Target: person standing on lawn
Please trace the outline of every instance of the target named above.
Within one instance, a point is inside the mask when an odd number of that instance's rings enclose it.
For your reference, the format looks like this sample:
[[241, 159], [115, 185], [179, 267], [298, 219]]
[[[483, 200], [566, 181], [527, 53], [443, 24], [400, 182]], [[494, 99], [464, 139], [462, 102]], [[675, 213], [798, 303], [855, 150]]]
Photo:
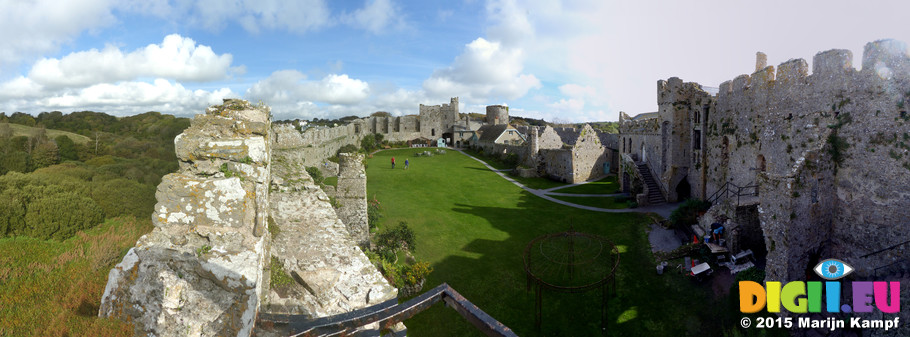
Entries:
[[405, 165], [404, 169], [407, 170], [409, 166], [409, 161], [407, 158], [405, 161]]
[[393, 157], [391, 157], [391, 164], [393, 170], [395, 167], [395, 158]]

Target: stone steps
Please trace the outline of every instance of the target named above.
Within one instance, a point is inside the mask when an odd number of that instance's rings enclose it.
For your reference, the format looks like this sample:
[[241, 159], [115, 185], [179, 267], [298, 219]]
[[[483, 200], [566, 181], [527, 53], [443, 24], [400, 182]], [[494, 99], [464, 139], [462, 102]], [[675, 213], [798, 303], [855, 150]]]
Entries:
[[665, 198], [660, 192], [659, 186], [656, 181], [653, 177], [648, 168], [647, 164], [641, 163], [643, 164], [637, 164], [638, 171], [642, 177], [643, 181], [648, 187], [649, 192], [647, 197], [650, 204], [661, 204], [666, 202]]

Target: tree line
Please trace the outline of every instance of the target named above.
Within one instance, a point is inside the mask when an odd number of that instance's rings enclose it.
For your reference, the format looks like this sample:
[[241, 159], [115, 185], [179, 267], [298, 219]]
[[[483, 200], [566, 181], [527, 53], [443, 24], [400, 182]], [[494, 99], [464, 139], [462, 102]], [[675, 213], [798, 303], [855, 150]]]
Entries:
[[[150, 218], [155, 202], [155, 190], [163, 175], [174, 171], [178, 168], [173, 139], [190, 125], [190, 120], [154, 112], [120, 118], [99, 112], [83, 111], [64, 115], [58, 111], [42, 113], [35, 117], [18, 112], [8, 116], [0, 112], [0, 224], [0, 237], [24, 235], [44, 239], [64, 240], [81, 230], [95, 226], [105, 219], [123, 215], [133, 215], [140, 219]], [[89, 137], [90, 142], [78, 142], [65, 135], [48, 137], [49, 130], [67, 131]], [[28, 125], [27, 135], [16, 134], [10, 124]]]

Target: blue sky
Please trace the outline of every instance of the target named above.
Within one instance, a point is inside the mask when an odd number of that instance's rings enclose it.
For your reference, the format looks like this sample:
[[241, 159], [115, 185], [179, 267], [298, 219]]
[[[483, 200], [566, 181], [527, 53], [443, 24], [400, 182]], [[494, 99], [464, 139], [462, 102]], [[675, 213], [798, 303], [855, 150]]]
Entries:
[[905, 25], [910, 6], [900, 1], [771, 1], [759, 3], [730, 1], [474, 0], [432, 1], [377, 0], [358, 1], [186, 0], [0, 0], [0, 112], [24, 112], [96, 110], [122, 116], [154, 110], [188, 117], [225, 98], [242, 98], [271, 105], [276, 118], [331, 118], [353, 115], [364, 116], [380, 109], [398, 115], [416, 113], [418, 104], [441, 104], [458, 95], [463, 112], [483, 112], [484, 105], [508, 104], [512, 114], [555, 121], [616, 121], [620, 110], [633, 114], [656, 110], [656, 81], [674, 76], [712, 86], [754, 70], [755, 51], [767, 52], [770, 66], [795, 58], [810, 60], [815, 53], [835, 48], [850, 49], [859, 69], [864, 43], [887, 37], [910, 42], [910, 31]]

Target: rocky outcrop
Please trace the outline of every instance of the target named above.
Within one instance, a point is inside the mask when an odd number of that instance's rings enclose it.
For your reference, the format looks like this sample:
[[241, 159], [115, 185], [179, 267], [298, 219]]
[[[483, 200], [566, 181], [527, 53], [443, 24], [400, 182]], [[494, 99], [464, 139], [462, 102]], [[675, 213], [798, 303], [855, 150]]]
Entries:
[[268, 189], [270, 179], [270, 124], [268, 108], [252, 106], [246, 101], [226, 99], [223, 105], [208, 108], [205, 114], [195, 116], [191, 126], [175, 139], [176, 152], [180, 162], [180, 170], [163, 178], [156, 193], [157, 202], [152, 218], [155, 227], [152, 232], [140, 238], [136, 245], [110, 273], [99, 315], [116, 317], [133, 322], [137, 335], [180, 336], [249, 335], [253, 327], [263, 289], [263, 271], [268, 253], [270, 236], [266, 230], [269, 206]]
[[[275, 313], [301, 314], [316, 318], [338, 314], [380, 303], [396, 297], [398, 293], [369, 261], [336, 213], [325, 194], [305, 172], [303, 162], [290, 157], [285, 157], [282, 151], [276, 151], [270, 200], [272, 211], [273, 238], [271, 253], [282, 269], [288, 273], [294, 281], [285, 286], [277, 286], [273, 283], [264, 307], [265, 311]], [[343, 185], [339, 177], [339, 189]], [[350, 159], [342, 155], [342, 160]]]

